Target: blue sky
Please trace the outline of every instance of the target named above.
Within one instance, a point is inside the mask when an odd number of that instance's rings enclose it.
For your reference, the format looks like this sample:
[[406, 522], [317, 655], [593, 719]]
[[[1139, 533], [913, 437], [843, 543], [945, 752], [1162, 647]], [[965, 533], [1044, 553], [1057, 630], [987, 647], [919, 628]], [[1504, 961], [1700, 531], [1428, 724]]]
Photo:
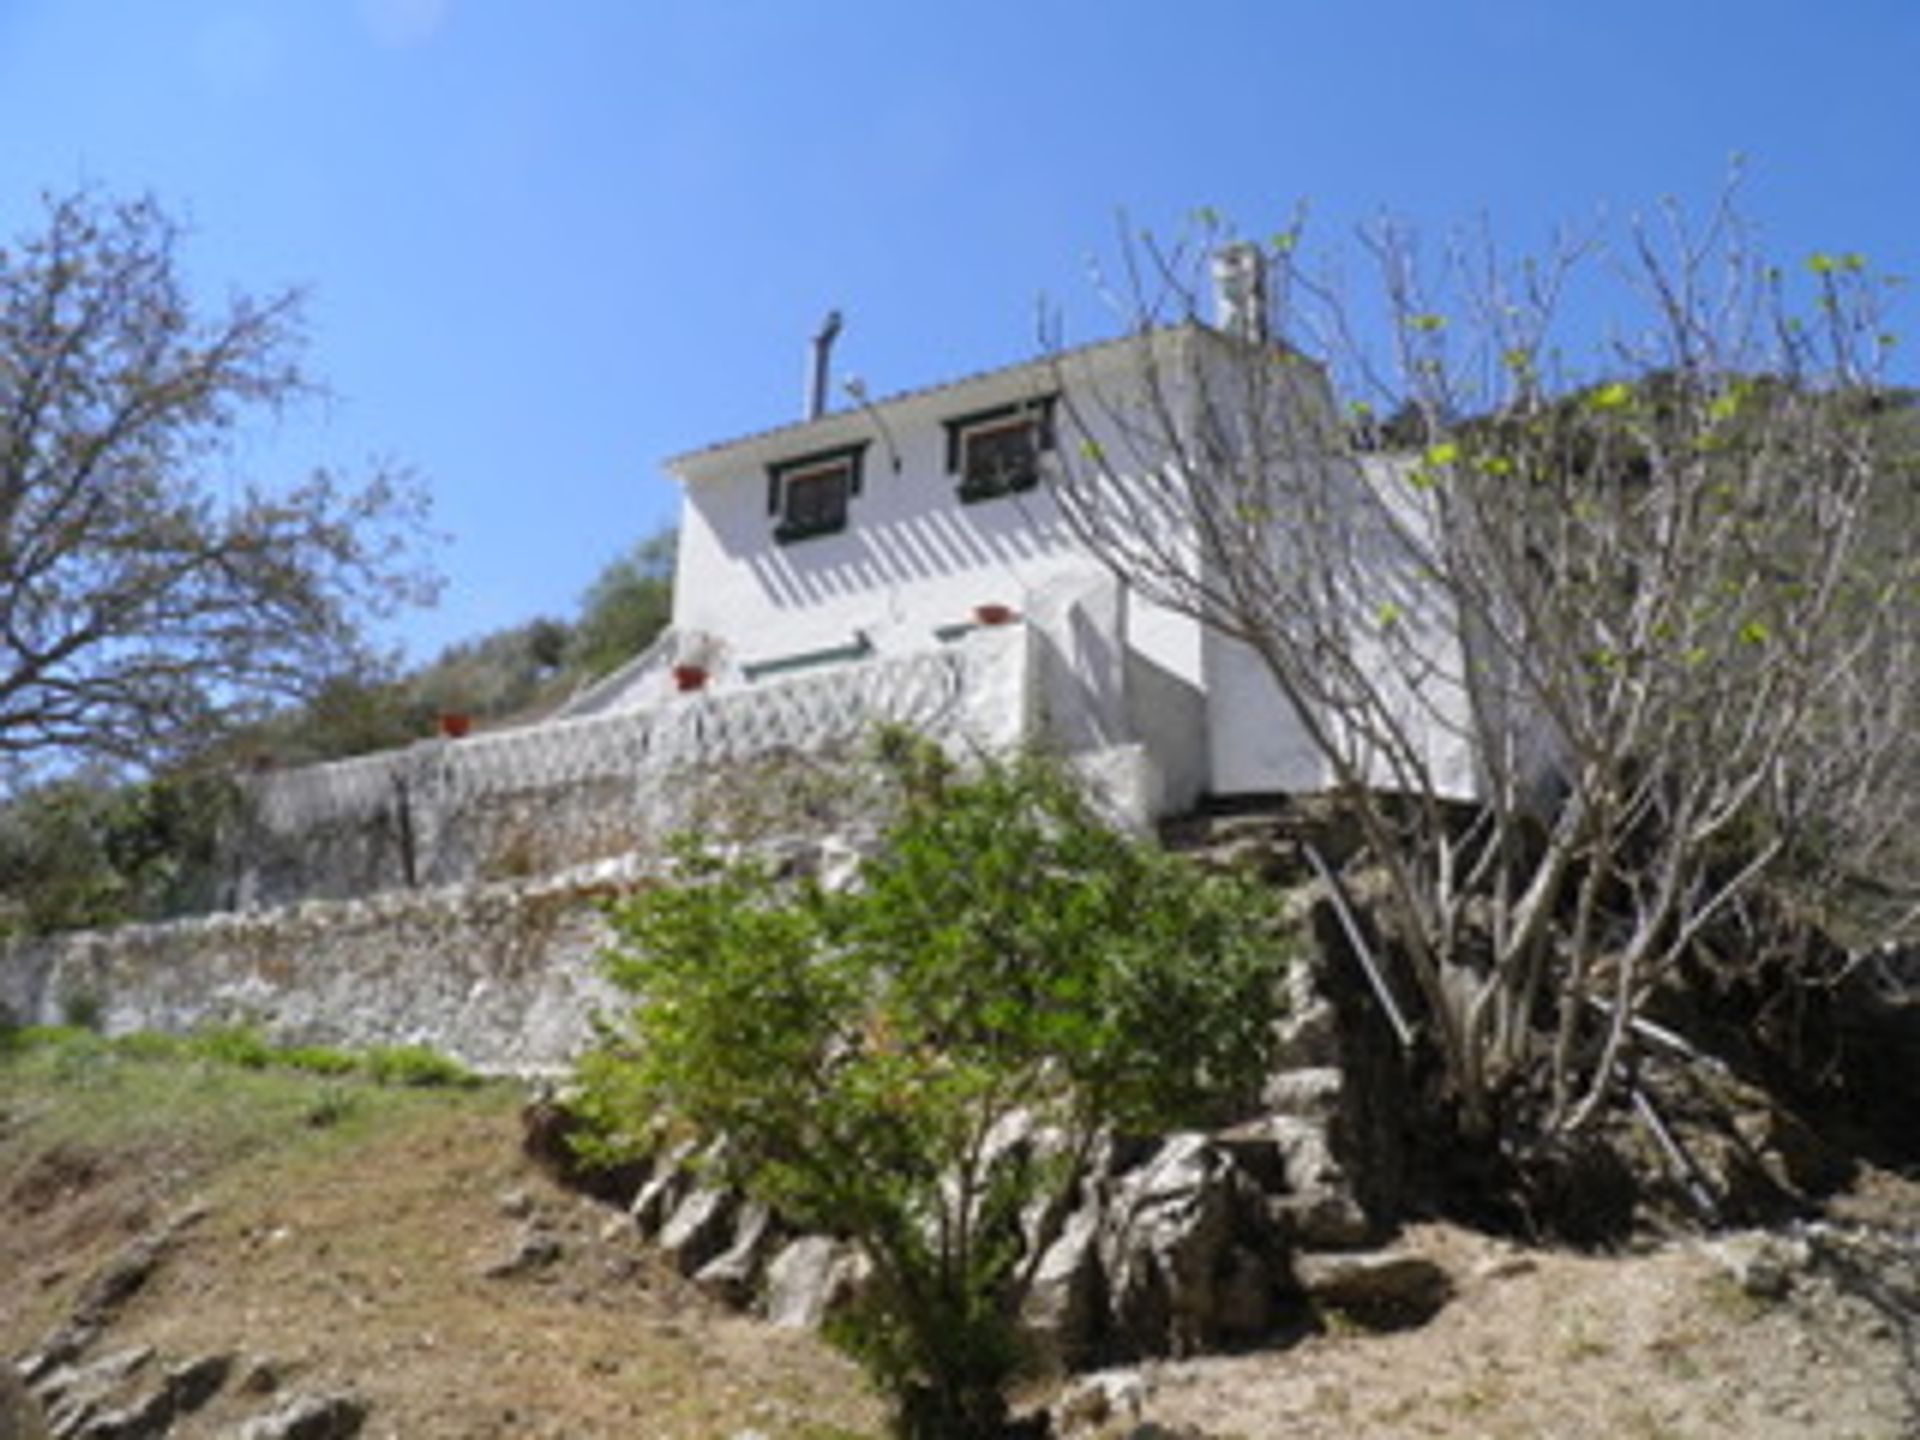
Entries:
[[194, 227], [187, 260], [202, 295], [309, 286], [310, 364], [337, 398], [275, 434], [250, 437], [245, 459], [270, 473], [382, 455], [410, 462], [433, 489], [449, 587], [441, 607], [395, 632], [414, 653], [541, 613], [565, 615], [602, 564], [674, 514], [661, 458], [795, 416], [807, 338], [829, 306], [847, 313], [836, 365], [878, 395], [1033, 355], [1037, 304], [1059, 305], [1075, 340], [1110, 328], [1087, 279], [1087, 257], [1111, 252], [1117, 217], [1165, 229], [1207, 204], [1263, 235], [1306, 199], [1323, 241], [1386, 208], [1435, 233], [1484, 213], [1519, 244], [1540, 244], [1556, 222], [1641, 210], [1666, 195], [1710, 201], [1737, 152], [1749, 161], [1745, 203], [1777, 255], [1856, 249], [1884, 269], [1920, 275], [1920, 0], [1618, 0], [1603, 6], [1556, 0], [1214, 0], [921, 4], [784, 0], [0, 0], [0, 236], [32, 226], [41, 190], [150, 191]]

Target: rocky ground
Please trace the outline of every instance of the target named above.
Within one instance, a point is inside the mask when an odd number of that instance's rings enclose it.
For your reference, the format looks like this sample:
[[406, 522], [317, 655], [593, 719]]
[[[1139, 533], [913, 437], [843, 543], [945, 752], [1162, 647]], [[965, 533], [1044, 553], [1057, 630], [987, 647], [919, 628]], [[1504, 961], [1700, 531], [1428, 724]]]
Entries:
[[[22, 1363], [64, 1435], [204, 1437], [743, 1437], [839, 1440], [880, 1434], [881, 1412], [854, 1370], [815, 1338], [729, 1310], [681, 1278], [618, 1211], [559, 1187], [520, 1155], [520, 1096], [510, 1089], [378, 1096], [302, 1079], [272, 1123], [236, 1143], [194, 1109], [202, 1097], [129, 1066], [59, 1090], [0, 1071], [0, 1352]], [[1871, 1171], [1824, 1227], [1676, 1242], [1605, 1256], [1525, 1249], [1446, 1225], [1413, 1226], [1393, 1244], [1444, 1272], [1451, 1298], [1421, 1324], [1375, 1330], [1376, 1316], [1334, 1305], [1234, 1356], [1155, 1362], [1034, 1390], [1027, 1402], [1055, 1405], [1065, 1431], [1086, 1436], [1784, 1436], [1883, 1439], [1920, 1434], [1914, 1338], [1873, 1292], [1905, 1260], [1870, 1248], [1870, 1237], [1920, 1234], [1920, 1184]], [[111, 1126], [76, 1120], [88, 1107], [120, 1116]]]

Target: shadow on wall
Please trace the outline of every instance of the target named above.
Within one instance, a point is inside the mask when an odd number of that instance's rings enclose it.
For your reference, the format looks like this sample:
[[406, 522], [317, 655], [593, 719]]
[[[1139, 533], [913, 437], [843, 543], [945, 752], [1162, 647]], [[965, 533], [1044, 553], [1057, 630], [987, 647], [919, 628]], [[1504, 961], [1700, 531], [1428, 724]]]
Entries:
[[764, 517], [758, 515], [716, 529], [725, 551], [743, 561], [763, 593], [777, 608], [798, 608], [886, 587], [1053, 558], [1069, 550], [1070, 532], [1049, 503], [1031, 505], [1016, 499], [991, 501], [962, 513], [939, 509], [876, 524], [856, 524], [841, 533], [768, 550]]

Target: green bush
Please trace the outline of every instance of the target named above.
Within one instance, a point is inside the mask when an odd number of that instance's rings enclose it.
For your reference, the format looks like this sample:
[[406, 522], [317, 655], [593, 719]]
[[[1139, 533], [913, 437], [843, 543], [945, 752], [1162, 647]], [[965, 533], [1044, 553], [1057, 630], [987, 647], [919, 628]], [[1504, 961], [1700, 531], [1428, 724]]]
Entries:
[[329, 1077], [350, 1074], [360, 1067], [360, 1062], [349, 1053], [328, 1047], [314, 1046], [300, 1046], [280, 1050], [277, 1055], [278, 1063], [289, 1068], [312, 1074]]
[[203, 1059], [250, 1069], [263, 1069], [275, 1061], [277, 1052], [256, 1027], [248, 1025], [226, 1025], [206, 1028], [195, 1033], [190, 1042], [194, 1053]]
[[154, 1031], [138, 1031], [117, 1037], [113, 1042], [114, 1052], [124, 1058], [140, 1061], [173, 1061], [191, 1057], [195, 1052], [195, 1041], [191, 1038]]
[[478, 1083], [478, 1077], [457, 1062], [425, 1046], [372, 1047], [365, 1054], [363, 1063], [367, 1074], [379, 1084], [419, 1087], [469, 1087]]
[[1104, 827], [1059, 772], [1030, 759], [957, 774], [930, 746], [894, 737], [885, 758], [897, 818], [853, 887], [839, 890], [681, 847], [681, 883], [647, 891], [612, 911], [620, 946], [606, 962], [612, 980], [639, 1000], [579, 1067], [581, 1113], [607, 1142], [657, 1129], [724, 1141], [721, 1173], [801, 1226], [851, 1236], [875, 1266], [871, 1299], [833, 1333], [891, 1394], [899, 1433], [928, 1440], [996, 1434], [1006, 1419], [1005, 1387], [1021, 1367], [1016, 1321], [1040, 1257], [1065, 1221], [1096, 1138], [1108, 1126], [1138, 1131], [1229, 1117], [1264, 1075], [1288, 948], [1268, 893], [1242, 878], [1208, 873]]

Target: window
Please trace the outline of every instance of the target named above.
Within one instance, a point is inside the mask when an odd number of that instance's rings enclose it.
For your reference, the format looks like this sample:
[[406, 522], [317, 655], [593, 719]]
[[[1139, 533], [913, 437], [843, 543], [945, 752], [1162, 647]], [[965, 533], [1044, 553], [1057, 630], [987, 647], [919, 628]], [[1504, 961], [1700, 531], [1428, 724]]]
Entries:
[[777, 518], [773, 538], [783, 544], [844, 530], [847, 522], [851, 497], [860, 492], [862, 455], [867, 445], [863, 443], [780, 461], [768, 467], [768, 511]]
[[973, 503], [1035, 488], [1041, 479], [1040, 455], [1053, 447], [1052, 411], [1055, 397], [1049, 396], [1032, 401], [1013, 404], [948, 420], [947, 469], [959, 475], [958, 496], [964, 503]]

